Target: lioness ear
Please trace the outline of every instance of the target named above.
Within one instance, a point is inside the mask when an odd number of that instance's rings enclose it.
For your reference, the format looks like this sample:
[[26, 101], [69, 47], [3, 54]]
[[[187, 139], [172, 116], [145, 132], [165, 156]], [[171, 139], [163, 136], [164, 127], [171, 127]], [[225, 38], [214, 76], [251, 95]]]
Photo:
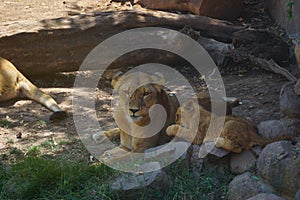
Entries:
[[154, 82], [154, 86], [156, 89], [156, 90], [160, 92], [163, 89], [165, 81], [163, 74], [159, 72], [155, 72], [151, 77], [152, 81]]
[[116, 84], [122, 76], [123, 74], [123, 72], [118, 72], [118, 73], [114, 75], [111, 82], [111, 86], [115, 89], [118, 89], [114, 87], [116, 87]]

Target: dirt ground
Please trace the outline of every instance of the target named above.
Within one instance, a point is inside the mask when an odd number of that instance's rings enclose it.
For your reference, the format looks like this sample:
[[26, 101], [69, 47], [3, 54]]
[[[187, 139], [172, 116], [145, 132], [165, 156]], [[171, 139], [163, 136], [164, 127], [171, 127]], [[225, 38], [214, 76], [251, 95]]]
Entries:
[[[74, 160], [81, 160], [90, 161], [89, 154], [80, 142], [73, 120], [72, 105], [72, 101], [73, 81], [76, 74], [82, 75], [86, 72], [77, 73], [63, 73], [48, 77], [36, 77], [31, 79], [34, 83], [45, 91], [53, 96], [64, 110], [68, 111], [70, 117], [60, 122], [50, 122], [48, 118], [52, 113], [40, 105], [29, 100], [21, 100], [8, 107], [0, 107], [0, 161], [9, 163], [13, 161], [17, 155], [16, 151], [21, 150], [24, 154], [28, 153], [33, 146], [39, 146], [40, 153], [50, 156], [62, 156], [67, 159]], [[279, 95], [282, 85], [288, 81], [282, 76], [258, 69], [253, 66], [249, 66], [230, 70], [228, 68], [224, 69], [220, 69], [225, 85], [227, 96], [236, 97], [243, 103], [232, 111], [234, 115], [252, 118], [257, 124], [262, 121], [280, 118]], [[79, 1], [73, 0], [25, 0], [19, 1], [5, 0], [0, 3], [0, 12], [5, 14], [0, 15], [0, 24], [17, 20], [29, 20], [44, 19], [62, 17], [79, 14], [92, 11], [103, 11], [118, 10], [135, 9], [139, 6], [132, 6], [128, 1], [123, 4], [120, 2], [111, 2], [107, 0], [96, 1], [92, 0]], [[111, 101], [109, 77], [101, 83], [101, 87], [92, 94], [94, 96], [97, 108], [100, 113], [97, 117], [101, 126], [105, 129], [113, 126], [113, 120], [111, 116], [110, 99]], [[249, 13], [245, 12], [243, 17], [240, 18], [237, 23], [252, 23], [253, 26], [261, 26], [272, 25], [269, 19], [265, 21], [258, 18], [254, 19]], [[187, 71], [188, 79], [192, 82], [200, 79]], [[294, 71], [296, 75], [299, 74], [295, 66], [288, 66], [288, 69]]]

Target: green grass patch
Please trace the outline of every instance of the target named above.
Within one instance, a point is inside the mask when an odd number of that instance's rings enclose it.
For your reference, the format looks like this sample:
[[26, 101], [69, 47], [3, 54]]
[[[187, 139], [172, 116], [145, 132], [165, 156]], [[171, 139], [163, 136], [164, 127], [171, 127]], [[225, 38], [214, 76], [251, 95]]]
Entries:
[[173, 181], [169, 190], [167, 194], [161, 198], [166, 200], [170, 199], [199, 199], [212, 200], [217, 199], [221, 200], [222, 199], [226, 199], [227, 191], [227, 187], [229, 183], [232, 179], [233, 175], [229, 173], [225, 173], [225, 174], [214, 168], [209, 167], [204, 168], [201, 177], [196, 177], [188, 171], [186, 170], [179, 174], [175, 173], [178, 170], [172, 171]]
[[12, 125], [9, 121], [5, 119], [1, 119], [0, 122], [0, 127], [11, 128], [12, 126]]
[[[106, 200], [113, 199], [126, 199], [126, 192], [120, 191], [112, 193], [109, 187], [111, 182], [120, 173], [102, 164], [96, 165], [92, 165], [85, 162], [74, 162], [62, 160], [29, 156], [8, 168], [0, 164], [0, 200], [13, 199], [76, 199], [102, 199]], [[181, 168], [182, 162], [178, 161], [166, 169], [171, 178], [171, 184], [168, 190], [163, 193], [160, 191], [150, 191], [144, 188], [134, 193], [134, 199], [139, 199], [143, 200], [150, 199], [159, 200], [180, 199], [203, 199], [207, 200], [218, 199], [226, 199], [227, 187], [230, 181], [234, 177], [230, 174], [225, 174], [220, 172], [215, 168], [204, 168], [201, 177], [194, 177], [189, 171]]]
[[38, 158], [39, 157], [28, 157], [23, 161], [12, 166], [8, 171], [4, 166], [0, 166], [0, 199], [110, 199], [108, 185], [105, 184], [113, 174], [113, 170], [103, 165], [93, 166], [83, 163], [74, 163], [62, 161]]
[[7, 142], [9, 144], [14, 144], [14, 140], [12, 139], [8, 139]]
[[40, 147], [38, 146], [32, 146], [30, 147], [29, 147], [28, 151], [26, 153], [27, 156], [30, 157], [35, 157], [40, 155], [41, 154]]

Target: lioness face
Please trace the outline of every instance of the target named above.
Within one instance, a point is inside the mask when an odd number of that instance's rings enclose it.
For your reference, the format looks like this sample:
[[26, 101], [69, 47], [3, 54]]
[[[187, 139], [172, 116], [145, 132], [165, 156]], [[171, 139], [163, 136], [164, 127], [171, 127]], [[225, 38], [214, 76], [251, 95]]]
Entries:
[[133, 122], [138, 124], [144, 126], [150, 123], [149, 109], [155, 104], [156, 104], [159, 98], [160, 93], [163, 88], [162, 84], [164, 81], [162, 75], [158, 74], [151, 75], [140, 72], [129, 74], [120, 77], [116, 77], [112, 80], [112, 84], [113, 88], [117, 90], [120, 96], [119, 104], [129, 116]]
[[154, 84], [147, 84], [147, 85], [140, 87], [136, 90], [134, 92], [129, 98], [128, 107], [128, 113], [132, 120], [136, 123], [143, 121], [147, 123], [149, 123], [149, 110], [153, 105], [157, 103], [158, 96], [160, 92], [160, 89], [158, 85]]

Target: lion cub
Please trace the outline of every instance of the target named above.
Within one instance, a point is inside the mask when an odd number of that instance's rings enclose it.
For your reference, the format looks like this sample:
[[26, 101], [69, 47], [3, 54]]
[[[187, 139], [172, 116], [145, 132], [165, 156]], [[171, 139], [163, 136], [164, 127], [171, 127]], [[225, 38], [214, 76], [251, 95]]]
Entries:
[[26, 77], [21, 74], [12, 63], [5, 59], [0, 57], [0, 102], [8, 101], [23, 96], [33, 100], [41, 104], [50, 110], [54, 112], [50, 117], [50, 120], [53, 120], [65, 118], [68, 114], [60, 108], [52, 97], [48, 95], [43, 92], [29, 81]]
[[[284, 139], [291, 139], [285, 136], [272, 139], [264, 139], [257, 134], [256, 128], [254, 124], [248, 120], [239, 117], [231, 116], [225, 116], [225, 120], [223, 128], [219, 136], [214, 133], [207, 134], [208, 128], [211, 121], [212, 116], [217, 116], [203, 108], [202, 106], [198, 105], [198, 100], [191, 100], [186, 101], [184, 105], [178, 109], [177, 113], [177, 117], [176, 124], [168, 127], [166, 131], [169, 136], [177, 136], [185, 139], [195, 144], [202, 144], [203, 142], [214, 141], [216, 146], [232, 152], [239, 153], [246, 149], [251, 149], [255, 145], [265, 146], [267, 144], [276, 141]], [[198, 126], [197, 132], [194, 138], [190, 130], [190, 129], [196, 127], [194, 126]], [[198, 124], [190, 119], [195, 119], [200, 111], [200, 119]]]

